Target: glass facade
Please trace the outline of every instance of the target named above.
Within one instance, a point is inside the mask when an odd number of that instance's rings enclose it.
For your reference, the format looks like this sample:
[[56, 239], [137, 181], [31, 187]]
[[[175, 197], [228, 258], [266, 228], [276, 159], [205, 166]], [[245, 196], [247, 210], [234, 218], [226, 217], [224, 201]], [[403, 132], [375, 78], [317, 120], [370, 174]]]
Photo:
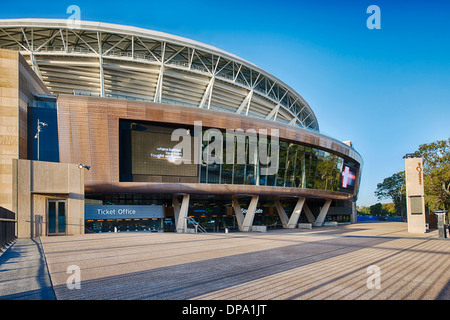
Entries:
[[[344, 162], [344, 159], [328, 152], [294, 143], [283, 141], [279, 141], [279, 167], [275, 175], [262, 175], [260, 172], [260, 162], [258, 159], [252, 163], [248, 161], [244, 164], [207, 164], [204, 160], [201, 165], [200, 183], [223, 184], [238, 184], [268, 186], [317, 189], [331, 191], [341, 191], [341, 174]], [[245, 149], [245, 159], [258, 156], [258, 152], [250, 152], [249, 144], [247, 139]], [[204, 149], [207, 146], [203, 144]]]
[[[176, 164], [171, 161], [167, 150], [173, 155], [179, 140], [171, 142], [171, 133], [178, 127], [162, 126], [154, 123], [134, 122], [126, 120], [120, 120], [120, 173], [121, 181], [132, 181], [188, 182], [214, 184], [232, 184], [283, 187], [313, 189], [328, 191], [338, 191], [353, 194], [358, 176], [359, 164], [329, 152], [298, 143], [280, 140], [273, 140], [269, 137], [233, 132], [229, 133], [224, 130], [219, 131], [223, 144], [215, 143], [215, 139], [206, 133], [207, 129], [202, 130], [202, 139], [201, 162], [196, 170], [192, 170], [192, 164]], [[267, 148], [266, 152], [262, 152], [271, 158], [272, 143], [278, 143], [278, 170], [273, 174], [265, 175], [263, 169], [268, 167], [261, 164], [260, 153], [260, 148]], [[175, 179], [181, 177], [185, 180], [169, 180], [163, 172], [182, 172]], [[152, 166], [154, 162], [158, 162], [159, 173], [154, 173], [145, 167]], [[133, 133], [137, 129], [142, 137], [138, 145], [133, 139]], [[223, 161], [209, 161], [205, 154], [214, 158], [221, 152]], [[185, 127], [191, 138], [194, 138], [195, 128], [191, 127]], [[134, 158], [135, 149], [147, 151]], [[135, 171], [135, 166], [139, 166], [140, 171]], [[275, 144], [273, 150], [277, 149]]]
[[[59, 162], [59, 150], [58, 131], [57, 120], [56, 97], [47, 96], [43, 97], [36, 96], [32, 106], [28, 106], [27, 117], [27, 137], [28, 143], [27, 147], [28, 157], [29, 160], [36, 160], [54, 162]], [[36, 137], [38, 120], [47, 124], [47, 126], [41, 128], [41, 132], [39, 134], [39, 141]], [[38, 148], [39, 150], [39, 158], [38, 155]]]

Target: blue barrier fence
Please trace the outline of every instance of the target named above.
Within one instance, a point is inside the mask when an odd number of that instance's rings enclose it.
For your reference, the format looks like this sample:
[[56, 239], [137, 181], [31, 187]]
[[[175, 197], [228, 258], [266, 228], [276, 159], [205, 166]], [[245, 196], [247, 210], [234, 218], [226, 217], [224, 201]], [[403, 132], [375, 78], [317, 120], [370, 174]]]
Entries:
[[400, 216], [393, 216], [381, 217], [370, 215], [366, 216], [357, 216], [357, 222], [374, 222], [381, 221], [398, 222], [402, 222], [404, 221], [402, 217]]

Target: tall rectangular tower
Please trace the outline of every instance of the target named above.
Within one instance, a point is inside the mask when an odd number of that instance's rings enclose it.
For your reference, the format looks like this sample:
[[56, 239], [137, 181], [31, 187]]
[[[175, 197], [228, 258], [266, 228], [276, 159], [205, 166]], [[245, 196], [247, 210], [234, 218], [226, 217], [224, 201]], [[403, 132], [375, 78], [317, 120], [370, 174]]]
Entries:
[[407, 158], [405, 161], [406, 193], [408, 230], [411, 233], [426, 233], [425, 214], [424, 187], [423, 172], [423, 162], [422, 158]]

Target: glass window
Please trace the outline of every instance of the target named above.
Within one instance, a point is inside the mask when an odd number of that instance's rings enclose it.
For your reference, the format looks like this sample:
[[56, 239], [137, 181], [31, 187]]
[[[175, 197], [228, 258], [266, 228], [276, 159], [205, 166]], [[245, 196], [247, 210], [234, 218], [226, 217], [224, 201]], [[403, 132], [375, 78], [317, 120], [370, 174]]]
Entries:
[[221, 183], [224, 184], [232, 184], [233, 182], [233, 164], [224, 164], [222, 165], [221, 176]]
[[[27, 113], [27, 138], [28, 142], [27, 147], [28, 159], [53, 162], [59, 162], [59, 147], [58, 134], [57, 111], [55, 108], [34, 107], [29, 106]], [[38, 132], [38, 122], [47, 124], [44, 127], [41, 123], [39, 135]], [[34, 105], [40, 105], [38, 104], [44, 101], [35, 101]], [[51, 102], [55, 104], [57, 102]]]
[[250, 185], [254, 185], [256, 184], [256, 180], [255, 165], [248, 165], [246, 166], [245, 177], [245, 184]]
[[207, 173], [207, 166], [205, 162], [203, 162], [200, 166], [200, 183], [207, 183], [207, 177], [206, 179]]
[[275, 186], [283, 187], [284, 185], [285, 178], [285, 174], [286, 170], [284, 169], [279, 169], [277, 173], [276, 178]]
[[220, 165], [215, 163], [213, 164], [208, 165], [207, 176], [207, 180], [209, 184], [219, 184], [220, 182]]
[[234, 178], [233, 183], [236, 184], [244, 184], [244, 177], [245, 169], [245, 165], [237, 164], [235, 164], [234, 167]]

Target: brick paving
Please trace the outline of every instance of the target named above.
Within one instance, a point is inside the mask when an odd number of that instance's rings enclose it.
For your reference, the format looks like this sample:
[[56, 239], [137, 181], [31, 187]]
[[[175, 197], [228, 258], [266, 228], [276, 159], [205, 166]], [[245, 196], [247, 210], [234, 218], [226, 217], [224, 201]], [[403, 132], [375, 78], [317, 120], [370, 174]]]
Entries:
[[13, 245], [4, 253], [0, 255], [0, 300], [54, 300], [55, 298], [53, 291], [44, 256], [38, 239], [17, 239]]
[[[437, 230], [420, 236], [407, 233], [406, 223], [384, 223], [361, 223], [343, 226], [315, 228], [311, 230], [271, 230], [267, 233], [189, 234], [163, 233], [117, 233], [89, 234], [77, 236], [45, 237], [41, 239], [56, 299], [66, 300], [83, 299], [196, 299], [200, 300], [309, 299], [317, 300], [328, 299], [386, 299], [390, 300], [405, 299], [425, 300], [432, 299], [450, 300], [450, 240], [437, 238]], [[71, 265], [79, 266], [81, 273], [81, 289], [68, 290], [66, 283], [68, 277], [67, 268]], [[373, 274], [367, 272], [367, 267], [375, 264], [380, 269], [380, 289], [368, 289], [368, 280]]]

